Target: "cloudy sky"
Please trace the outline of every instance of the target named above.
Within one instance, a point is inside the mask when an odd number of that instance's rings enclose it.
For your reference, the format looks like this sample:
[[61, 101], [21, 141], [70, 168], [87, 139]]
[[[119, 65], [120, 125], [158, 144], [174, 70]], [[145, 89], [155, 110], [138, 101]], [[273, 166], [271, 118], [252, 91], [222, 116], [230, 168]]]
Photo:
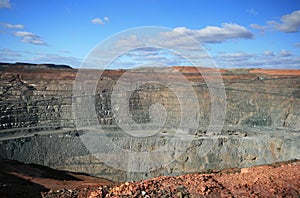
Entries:
[[[263, 0], [219, 0], [203, 1], [199, 0], [189, 1], [163, 0], [125, 0], [121, 1], [97, 0], [86, 1], [82, 0], [62, 1], [55, 0], [49, 1], [42, 0], [38, 1], [32, 0], [0, 0], [0, 62], [22, 62], [68, 64], [74, 67], [79, 67], [82, 61], [100, 42], [121, 31], [142, 26], [157, 26], [170, 28], [166, 31], [162, 31], [159, 38], [156, 42], [164, 42], [166, 47], [172, 49], [180, 46], [193, 52], [195, 46], [189, 43], [184, 37], [191, 37], [201, 44], [219, 67], [262, 68], [283, 68], [300, 69], [300, 0], [275, 1]], [[135, 34], [121, 37], [119, 39], [135, 46], [133, 42], [143, 42]], [[153, 50], [146, 48], [141, 52], [154, 60], [161, 60]], [[173, 57], [167, 54], [168, 59]], [[159, 54], [166, 54], [165, 51]]]

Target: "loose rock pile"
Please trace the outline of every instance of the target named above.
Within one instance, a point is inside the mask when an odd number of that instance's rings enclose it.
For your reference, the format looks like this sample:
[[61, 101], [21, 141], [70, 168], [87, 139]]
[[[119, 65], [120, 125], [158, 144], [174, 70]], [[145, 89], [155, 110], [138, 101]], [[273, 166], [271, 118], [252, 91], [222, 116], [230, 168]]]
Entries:
[[197, 198], [202, 197], [282, 197], [298, 197], [300, 192], [300, 162], [298, 161], [285, 164], [276, 164], [272, 166], [262, 166], [250, 168], [238, 169], [230, 169], [215, 173], [207, 174], [191, 174], [175, 177], [163, 176], [138, 182], [126, 182], [113, 187], [101, 186], [98, 188], [94, 188], [76, 189], [72, 191], [68, 190], [53, 191], [43, 194], [43, 198], [76, 197], [88, 197], [92, 198], [97, 197], [139, 197], [143, 198], [162, 197], [171, 197], [184, 198], [193, 197]]

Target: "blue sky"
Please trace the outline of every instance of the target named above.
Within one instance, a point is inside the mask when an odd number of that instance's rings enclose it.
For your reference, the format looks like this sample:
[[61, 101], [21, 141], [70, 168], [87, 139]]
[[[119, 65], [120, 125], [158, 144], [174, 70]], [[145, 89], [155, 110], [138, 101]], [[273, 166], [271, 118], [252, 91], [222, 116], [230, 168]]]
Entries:
[[241, 1], [235, 0], [187, 1], [165, 0], [147, 0], [101, 1], [97, 0], [85, 1], [62, 1], [54, 0], [50, 1], [42, 0], [38, 1], [28, 0], [0, 0], [0, 62], [22, 62], [68, 64], [74, 67], [79, 67], [82, 61], [98, 43], [112, 35], [127, 29], [144, 26], [160, 26], [170, 28], [167, 39], [175, 45], [180, 45], [179, 39], [181, 32], [192, 37], [203, 45], [219, 67], [240, 67], [283, 68], [300, 69], [300, 1], [296, 0], [274, 1], [251, 0]]

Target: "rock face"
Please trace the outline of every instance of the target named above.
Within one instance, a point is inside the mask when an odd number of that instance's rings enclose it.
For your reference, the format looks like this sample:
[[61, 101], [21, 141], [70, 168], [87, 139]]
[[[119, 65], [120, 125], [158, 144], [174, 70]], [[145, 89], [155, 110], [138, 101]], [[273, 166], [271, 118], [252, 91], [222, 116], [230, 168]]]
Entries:
[[[180, 125], [180, 120], [184, 111], [180, 99], [170, 87], [157, 83], [148, 83], [140, 86], [128, 96], [127, 104], [129, 115], [136, 124], [146, 124], [154, 121], [161, 122], [161, 115], [153, 116], [157, 107], [165, 107], [165, 127], [161, 128], [156, 134], [140, 138], [136, 138], [124, 133], [121, 129], [111, 98], [114, 89], [122, 77], [127, 71], [123, 70], [111, 71], [85, 71], [89, 73], [99, 73], [96, 90], [92, 98], [94, 102], [84, 111], [80, 111], [80, 130], [74, 115], [74, 102], [84, 100], [83, 95], [74, 95], [74, 84], [78, 70], [65, 66], [21, 64], [1, 64], [0, 66], [0, 105], [1, 111], [0, 134], [0, 154], [2, 158], [15, 159], [25, 162], [36, 163], [49, 166], [55, 168], [88, 173], [117, 181], [136, 180], [162, 175], [174, 175], [211, 169], [219, 169], [233, 167], [244, 167], [299, 158], [300, 104], [300, 70], [262, 70], [258, 69], [228, 70], [220, 70], [226, 93], [226, 101], [221, 101], [226, 109], [225, 119], [222, 131], [211, 136], [206, 135], [207, 129], [211, 121], [213, 97], [204, 78], [197, 69], [190, 67], [173, 67], [172, 71], [180, 72], [190, 83], [198, 99], [196, 116], [198, 122], [196, 131], [189, 133], [193, 138], [188, 148], [178, 158], [154, 170], [136, 172], [130, 167], [124, 170], [119, 170], [108, 166], [100, 159], [96, 158], [82, 141], [82, 137], [89, 132], [90, 121], [88, 108], [92, 108], [96, 113], [95, 123], [101, 125], [112, 142], [124, 149], [137, 152], [154, 150], [163, 144], [170, 145], [165, 157], [173, 156], [181, 149], [180, 142], [173, 145], [169, 143], [173, 137], [172, 130]], [[176, 82], [180, 82], [172, 72], [149, 68], [142, 71], [130, 73], [126, 80], [133, 82], [139, 79], [144, 79], [155, 76], [161, 79], [172, 79]], [[183, 101], [188, 101], [191, 97], [186, 87], [179, 83], [177, 89], [183, 93]], [[201, 74], [210, 73], [208, 69], [200, 68]], [[195, 106], [189, 106], [192, 112]], [[143, 133], [150, 132], [146, 129]]]

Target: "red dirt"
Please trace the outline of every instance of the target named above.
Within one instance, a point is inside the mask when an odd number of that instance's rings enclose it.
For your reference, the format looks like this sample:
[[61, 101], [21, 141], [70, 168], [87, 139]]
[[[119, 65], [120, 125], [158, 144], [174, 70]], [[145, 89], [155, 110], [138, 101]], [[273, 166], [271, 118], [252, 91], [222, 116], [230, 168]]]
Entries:
[[251, 72], [249, 73], [264, 74], [268, 75], [285, 76], [300, 76], [300, 70], [284, 70], [268, 69], [254, 69], [249, 71]]
[[270, 166], [264, 166], [251, 168], [241, 169], [239, 173], [233, 173], [203, 174], [191, 174], [175, 177], [161, 177], [140, 182], [125, 184], [111, 189], [110, 194], [111, 197], [117, 197], [125, 195], [129, 195], [140, 196], [143, 190], [151, 197], [161, 197], [167, 195], [171, 197], [241, 197], [283, 197], [287, 196], [296, 197], [300, 194], [300, 163], [292, 163], [290, 164], [283, 164], [275, 168]]
[[137, 182], [129, 182], [118, 184], [104, 179], [92, 177], [87, 175], [63, 171], [59, 171], [38, 165], [30, 164], [23, 164], [18, 162], [5, 160], [0, 162], [0, 197], [43, 197], [47, 198], [78, 197], [149, 197], [232, 197], [299, 197], [300, 193], [300, 160], [296, 161], [284, 163], [279, 163], [268, 166], [259, 166], [250, 168], [234, 169], [230, 169], [203, 174], [198, 173], [190, 174], [174, 177], [168, 176], [164, 176]]

